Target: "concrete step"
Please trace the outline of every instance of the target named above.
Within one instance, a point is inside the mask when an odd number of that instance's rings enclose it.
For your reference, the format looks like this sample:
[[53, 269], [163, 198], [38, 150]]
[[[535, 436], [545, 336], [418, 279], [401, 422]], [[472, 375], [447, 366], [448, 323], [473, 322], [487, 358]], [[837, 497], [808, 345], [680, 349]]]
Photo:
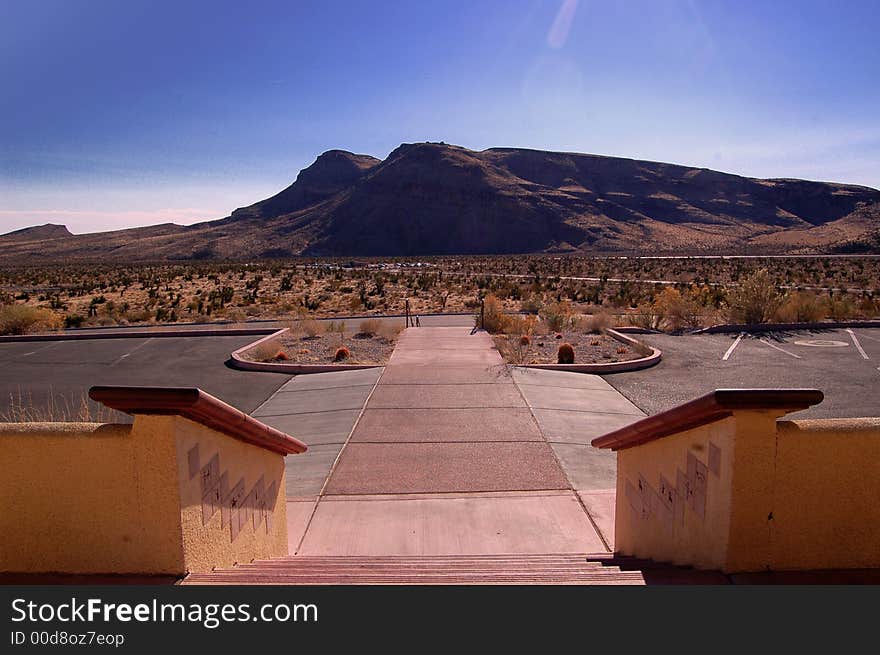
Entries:
[[[412, 557], [408, 556], [292, 556], [258, 561], [212, 572], [189, 574], [181, 584], [221, 585], [226, 584], [325, 585], [390, 585], [569, 584], [603, 585], [686, 584], [727, 584], [727, 578], [715, 572], [706, 572], [642, 561], [598, 555], [543, 554], [539, 555], [497, 555], [479, 556], [465, 555]], [[636, 564], [643, 564], [644, 570], [636, 568]]]

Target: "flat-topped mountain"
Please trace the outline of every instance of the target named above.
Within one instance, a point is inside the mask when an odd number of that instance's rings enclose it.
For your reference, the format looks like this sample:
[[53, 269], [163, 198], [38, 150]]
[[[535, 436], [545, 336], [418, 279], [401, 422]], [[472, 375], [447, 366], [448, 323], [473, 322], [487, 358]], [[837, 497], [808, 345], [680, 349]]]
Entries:
[[758, 179], [678, 165], [585, 154], [502, 148], [475, 151], [441, 143], [402, 144], [384, 160], [339, 150], [325, 152], [288, 187], [272, 197], [235, 211], [227, 218], [186, 227], [169, 225], [76, 236], [29, 232], [46, 228], [30, 228], [0, 237], [1, 258], [197, 259], [335, 255], [339, 256], [521, 253], [542, 252], [705, 254], [851, 252], [877, 251], [880, 246], [880, 190], [860, 186], [792, 179]]
[[26, 241], [45, 240], [69, 237], [73, 236], [66, 226], [62, 225], [47, 223], [47, 224], [25, 228], [13, 231], [0, 236], [5, 244], [16, 241]]

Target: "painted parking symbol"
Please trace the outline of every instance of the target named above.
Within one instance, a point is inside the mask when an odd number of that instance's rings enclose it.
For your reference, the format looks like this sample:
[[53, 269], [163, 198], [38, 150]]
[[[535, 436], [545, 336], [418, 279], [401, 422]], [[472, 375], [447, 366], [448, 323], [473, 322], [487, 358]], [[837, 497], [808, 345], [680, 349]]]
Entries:
[[850, 345], [844, 341], [832, 340], [814, 339], [812, 340], [803, 340], [793, 341], [794, 345], [814, 347], [846, 347]]

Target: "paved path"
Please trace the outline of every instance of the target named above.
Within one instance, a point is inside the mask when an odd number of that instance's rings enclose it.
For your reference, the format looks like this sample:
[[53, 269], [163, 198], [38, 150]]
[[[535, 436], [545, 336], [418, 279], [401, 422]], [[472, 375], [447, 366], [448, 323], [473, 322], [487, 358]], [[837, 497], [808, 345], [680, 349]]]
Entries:
[[[288, 519], [291, 553], [306, 555], [422, 555], [602, 552], [609, 548], [614, 463], [587, 445], [589, 438], [641, 417], [641, 413], [598, 377], [571, 373], [518, 371], [511, 375], [487, 334], [456, 327], [424, 327], [404, 331], [385, 370], [296, 377], [254, 413], [257, 417], [310, 443], [312, 455], [288, 457]], [[349, 438], [343, 439], [348, 425], [353, 425]], [[329, 471], [326, 483], [318, 482]]]

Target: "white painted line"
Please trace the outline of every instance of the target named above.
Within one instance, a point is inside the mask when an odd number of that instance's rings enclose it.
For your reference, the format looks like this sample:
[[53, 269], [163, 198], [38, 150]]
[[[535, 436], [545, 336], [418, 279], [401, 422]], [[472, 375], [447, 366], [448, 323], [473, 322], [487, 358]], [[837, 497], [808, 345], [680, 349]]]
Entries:
[[794, 358], [801, 359], [801, 356], [790, 352], [778, 346], [767, 340], [763, 339], [759, 339], [759, 341], [765, 344]]
[[847, 328], [846, 330], [850, 335], [854, 345], [858, 350], [861, 355], [866, 361], [869, 357], [862, 347], [857, 338], [855, 334], [851, 328]]
[[56, 342], [52, 342], [34, 351], [28, 352], [21, 355], [22, 357], [32, 355], [43, 351], [54, 346], [59, 345], [60, 341]]
[[142, 343], [127, 353], [123, 354], [116, 360], [109, 365], [114, 366], [121, 362], [135, 352], [149, 343], [154, 339], [152, 338], [148, 338]]
[[740, 333], [734, 342], [722, 357], [722, 361], [727, 361], [745, 334], [744, 332]]

